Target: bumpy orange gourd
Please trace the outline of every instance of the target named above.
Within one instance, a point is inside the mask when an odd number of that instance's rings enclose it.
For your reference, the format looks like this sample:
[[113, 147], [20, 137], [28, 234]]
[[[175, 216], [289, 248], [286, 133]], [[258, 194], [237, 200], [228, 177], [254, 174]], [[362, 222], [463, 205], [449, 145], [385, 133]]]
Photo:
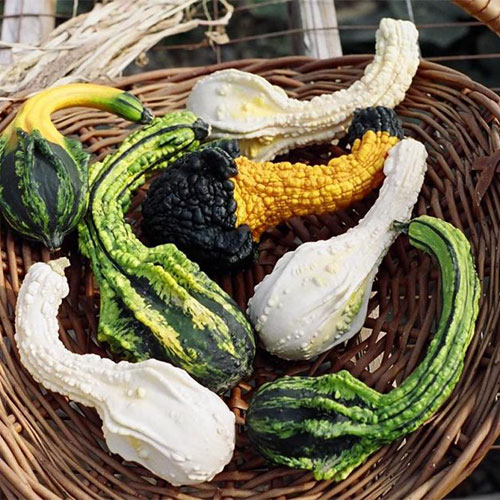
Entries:
[[264, 231], [294, 216], [330, 212], [343, 208], [360, 199], [382, 183], [384, 161], [389, 151], [403, 136], [402, 126], [393, 110], [381, 107], [363, 109], [357, 112], [349, 130], [346, 142], [351, 145], [350, 153], [330, 160], [327, 165], [310, 166], [302, 163], [278, 162], [255, 162], [240, 155], [234, 141], [222, 141], [210, 143], [200, 150], [183, 157], [152, 184], [143, 207], [143, 230], [153, 244], [174, 243], [197, 262], [208, 261], [212, 267], [231, 267], [254, 255], [257, 242]]
[[398, 142], [399, 138], [387, 132], [368, 130], [361, 139], [355, 139], [351, 154], [335, 158], [329, 161], [327, 165], [317, 165], [311, 166], [301, 163], [282, 162], [278, 163], [253, 161], [245, 157], [239, 157], [234, 160], [239, 173], [232, 179], [234, 185], [234, 198], [236, 202], [236, 227], [245, 224], [250, 227], [253, 238], [257, 240], [265, 230], [294, 216], [330, 212], [345, 207], [362, 198], [382, 183], [384, 162], [389, 149]]

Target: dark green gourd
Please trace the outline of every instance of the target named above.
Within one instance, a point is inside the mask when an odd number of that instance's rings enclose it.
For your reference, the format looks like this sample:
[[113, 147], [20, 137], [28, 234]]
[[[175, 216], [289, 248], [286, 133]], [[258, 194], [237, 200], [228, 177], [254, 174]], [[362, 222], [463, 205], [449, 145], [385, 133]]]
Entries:
[[129, 360], [143, 360], [151, 357], [168, 361], [184, 369], [202, 384], [218, 393], [233, 386], [242, 378], [250, 374], [255, 350], [255, 342], [250, 324], [236, 304], [223, 290], [172, 244], [148, 248], [138, 240], [124, 216], [130, 204], [133, 191], [143, 184], [146, 177], [158, 169], [167, 167], [183, 154], [197, 148], [208, 133], [207, 125], [190, 112], [179, 112], [166, 115], [128, 137], [117, 151], [92, 167], [90, 174], [90, 193], [89, 210], [79, 227], [80, 245], [83, 253], [91, 259], [93, 270], [100, 287], [101, 307], [97, 339], [107, 342], [115, 353]]
[[448, 223], [434, 217], [422, 216], [410, 222], [407, 228], [411, 244], [417, 248], [436, 257], [439, 264], [442, 280], [442, 310], [437, 330], [424, 359], [411, 375], [398, 387], [384, 395], [370, 388], [346, 371], [315, 377], [285, 377], [263, 385], [252, 399], [247, 416], [249, 438], [261, 454], [276, 463], [298, 468], [312, 470], [317, 479], [341, 480], [382, 446], [413, 431], [423, 424], [446, 400], [459, 380], [463, 368], [465, 353], [474, 333], [474, 327], [478, 312], [480, 292], [480, 283], [475, 271], [469, 243], [462, 232]]
[[79, 141], [65, 137], [57, 130], [51, 120], [51, 114], [58, 110], [74, 106], [83, 106], [105, 110], [134, 122], [149, 123], [153, 116], [136, 97], [122, 90], [100, 85], [77, 83], [47, 89], [26, 100], [19, 110], [15, 118], [0, 135], [0, 209], [7, 222], [25, 238], [42, 242], [51, 250], [59, 249], [65, 236], [74, 230], [87, 209], [88, 197], [87, 163], [90, 156]]

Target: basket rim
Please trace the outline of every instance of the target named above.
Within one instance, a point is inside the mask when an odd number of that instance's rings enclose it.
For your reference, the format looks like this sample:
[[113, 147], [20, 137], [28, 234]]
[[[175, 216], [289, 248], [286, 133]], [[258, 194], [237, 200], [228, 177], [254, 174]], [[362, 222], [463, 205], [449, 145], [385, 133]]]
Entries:
[[[172, 83], [176, 82], [175, 74], [182, 76], [184, 81], [185, 76], [191, 74], [192, 77], [199, 77], [204, 74], [208, 74], [225, 69], [237, 69], [244, 66], [245, 71], [255, 71], [264, 66], [266, 69], [285, 68], [290, 64], [298, 66], [297, 71], [311, 70], [317, 66], [322, 68], [327, 65], [331, 65], [333, 70], [339, 67], [370, 62], [374, 58], [373, 54], [354, 54], [322, 59], [305, 56], [287, 56], [276, 58], [250, 58], [227, 61], [219, 64], [179, 67], [151, 70], [130, 75], [125, 75], [111, 80], [107, 80], [108, 84], [113, 84], [118, 87], [124, 87], [139, 83], [144, 80], [168, 79]], [[455, 76], [459, 79], [454, 82], [450, 79], [450, 83], [454, 83], [458, 86], [468, 84], [474, 90], [483, 93], [494, 102], [500, 104], [500, 95], [462, 72], [438, 63], [421, 59], [419, 64], [418, 71], [437, 71]], [[103, 83], [101, 78], [94, 81]]]

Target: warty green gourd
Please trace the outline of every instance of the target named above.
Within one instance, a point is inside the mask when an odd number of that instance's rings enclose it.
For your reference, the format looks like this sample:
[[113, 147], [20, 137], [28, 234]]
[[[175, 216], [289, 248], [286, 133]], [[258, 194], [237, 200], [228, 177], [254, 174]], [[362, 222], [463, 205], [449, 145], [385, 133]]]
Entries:
[[112, 351], [124, 359], [140, 361], [151, 357], [169, 362], [184, 369], [196, 380], [218, 393], [224, 392], [251, 373], [256, 346], [251, 325], [235, 302], [172, 243], [149, 248], [139, 240], [125, 219], [134, 191], [144, 183], [146, 178], [158, 169], [167, 168], [180, 156], [199, 147], [208, 132], [208, 126], [191, 113], [183, 111], [168, 114], [129, 136], [114, 153], [92, 166], [90, 173], [90, 199], [88, 213], [78, 226], [80, 249], [89, 258], [100, 290], [100, 311], [97, 340], [108, 343]]

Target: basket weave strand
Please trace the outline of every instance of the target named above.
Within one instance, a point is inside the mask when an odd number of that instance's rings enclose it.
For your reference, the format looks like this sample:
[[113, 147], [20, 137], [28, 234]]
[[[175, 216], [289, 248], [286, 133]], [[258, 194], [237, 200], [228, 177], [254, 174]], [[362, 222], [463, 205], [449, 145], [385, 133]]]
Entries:
[[500, 2], [497, 0], [453, 0], [453, 2], [465, 11], [486, 25], [493, 31], [500, 35]]
[[[500, 111], [499, 96], [455, 71], [423, 61], [404, 102], [397, 109], [407, 134], [424, 142], [429, 153], [428, 172], [414, 213], [442, 217], [465, 231], [471, 243], [484, 289], [475, 336], [468, 351], [463, 376], [449, 400], [425, 426], [405, 439], [379, 451], [341, 483], [314, 480], [311, 473], [267, 465], [250, 447], [243, 424], [246, 409], [255, 387], [282, 375], [317, 375], [345, 368], [375, 389], [385, 392], [413, 371], [425, 352], [439, 308], [439, 278], [437, 268], [427, 256], [410, 247], [405, 236], [398, 239], [383, 262], [377, 277], [365, 326], [360, 335], [311, 362], [284, 362], [258, 351], [252, 380], [241, 382], [225, 399], [238, 420], [237, 448], [232, 462], [212, 483], [175, 489], [137, 465], [107, 454], [96, 412], [40, 388], [23, 369], [13, 345], [13, 310], [22, 277], [33, 262], [54, 257], [39, 246], [22, 240], [2, 223], [0, 230], [1, 265], [0, 270], [0, 496], [10, 499], [104, 498], [255, 499], [307, 499], [441, 498], [472, 471], [500, 433], [500, 403], [496, 402], [500, 377], [499, 287], [500, 185], [494, 174], [500, 164]], [[134, 92], [158, 115], [182, 107], [195, 81], [207, 73], [229, 66], [258, 73], [286, 89], [289, 95], [302, 99], [347, 87], [360, 76], [370, 57], [353, 56], [322, 61], [299, 57], [270, 60], [246, 60], [204, 68], [170, 69], [131, 76], [118, 81], [116, 85]], [[347, 211], [297, 218], [267, 232], [261, 240], [259, 261], [248, 270], [214, 277], [244, 308], [255, 284], [271, 271], [278, 258], [300, 242], [328, 238], [354, 226], [375, 200], [376, 192]], [[95, 343], [99, 297], [88, 263], [78, 255], [75, 236], [69, 238], [62, 252], [71, 255], [70, 295], [60, 309], [61, 339], [68, 348], [79, 353], [91, 352], [106, 356], [104, 349]], [[100, 160], [128, 134], [130, 124], [101, 112], [73, 108], [56, 114], [53, 120], [64, 135], [76, 134]], [[0, 128], [4, 128], [13, 117], [18, 104], [3, 103], [0, 109]], [[146, 186], [137, 195], [128, 218], [135, 228], [140, 218], [139, 208]], [[325, 152], [324, 146], [293, 152], [290, 156], [307, 160]]]

